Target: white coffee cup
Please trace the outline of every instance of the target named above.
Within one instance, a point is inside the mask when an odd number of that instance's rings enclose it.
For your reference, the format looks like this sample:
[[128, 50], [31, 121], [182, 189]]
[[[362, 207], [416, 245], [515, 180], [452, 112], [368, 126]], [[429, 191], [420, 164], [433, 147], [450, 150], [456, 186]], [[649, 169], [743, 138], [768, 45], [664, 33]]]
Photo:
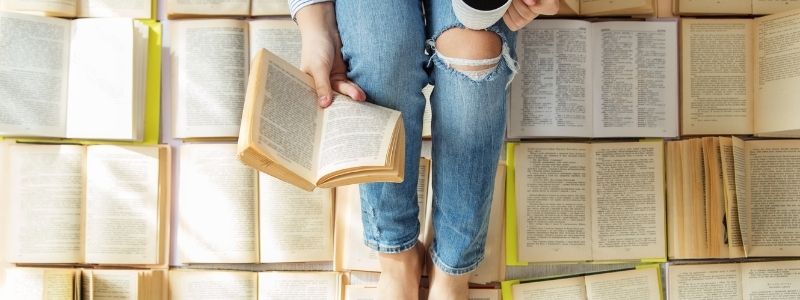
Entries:
[[498, 8], [490, 11], [479, 10], [472, 7], [462, 0], [452, 0], [452, 4], [454, 12], [459, 21], [466, 27], [470, 29], [479, 30], [485, 29], [501, 19], [511, 4], [512, 0], [507, 0], [505, 4]]

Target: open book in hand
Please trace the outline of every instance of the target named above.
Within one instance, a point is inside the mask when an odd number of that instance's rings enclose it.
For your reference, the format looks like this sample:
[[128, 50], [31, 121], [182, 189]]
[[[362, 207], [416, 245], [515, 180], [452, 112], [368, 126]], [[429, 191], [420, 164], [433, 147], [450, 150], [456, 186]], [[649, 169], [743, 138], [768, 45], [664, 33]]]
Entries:
[[405, 148], [404, 127], [400, 112], [367, 102], [358, 102], [338, 93], [330, 107], [323, 109], [318, 106], [313, 79], [292, 65], [263, 48], [256, 55], [251, 67], [238, 142], [238, 155], [244, 163], [260, 171], [307, 190], [313, 190], [316, 186], [330, 188], [343, 185], [371, 182], [399, 182], [403, 181]]

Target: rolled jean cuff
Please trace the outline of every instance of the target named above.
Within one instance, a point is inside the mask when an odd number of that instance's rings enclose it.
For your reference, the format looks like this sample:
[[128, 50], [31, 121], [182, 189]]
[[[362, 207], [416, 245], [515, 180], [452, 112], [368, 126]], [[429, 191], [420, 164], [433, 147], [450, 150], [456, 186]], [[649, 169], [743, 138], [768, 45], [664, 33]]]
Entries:
[[464, 275], [473, 271], [476, 270], [484, 258], [484, 255], [482, 254], [474, 259], [474, 262], [472, 262], [468, 265], [464, 267], [453, 267], [448, 265], [439, 258], [433, 246], [429, 252], [433, 263], [438, 269], [448, 274], [453, 276], [457, 276]]
[[391, 254], [400, 253], [408, 250], [414, 247], [418, 242], [418, 237], [415, 236], [414, 238], [399, 244], [400, 245], [387, 245], [381, 244], [375, 241], [367, 239], [364, 240], [364, 244], [371, 249], [380, 253], [384, 253]]

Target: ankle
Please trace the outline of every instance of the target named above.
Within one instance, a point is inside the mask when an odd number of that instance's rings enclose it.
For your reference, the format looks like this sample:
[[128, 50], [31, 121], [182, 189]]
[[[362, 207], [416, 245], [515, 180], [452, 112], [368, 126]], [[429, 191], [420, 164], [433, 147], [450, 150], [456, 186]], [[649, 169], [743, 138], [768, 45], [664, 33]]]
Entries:
[[380, 253], [378, 256], [381, 267], [381, 273], [378, 285], [379, 295], [386, 299], [418, 299], [421, 273], [423, 268], [421, 259], [424, 252], [424, 247], [419, 243], [411, 249], [400, 253], [388, 254]]
[[470, 273], [459, 275], [452, 275], [444, 272], [435, 266], [432, 266], [427, 269], [430, 275], [430, 285], [428, 295], [428, 300], [461, 300], [468, 298]]

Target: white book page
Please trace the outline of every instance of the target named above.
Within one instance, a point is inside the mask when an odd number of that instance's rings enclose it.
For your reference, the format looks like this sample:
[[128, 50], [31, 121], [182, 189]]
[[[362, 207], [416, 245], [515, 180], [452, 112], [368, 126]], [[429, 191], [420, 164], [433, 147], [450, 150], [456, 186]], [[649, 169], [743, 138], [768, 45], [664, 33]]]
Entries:
[[[290, 19], [266, 19], [254, 20], [249, 22], [250, 36], [250, 58], [253, 59], [258, 49], [265, 48], [296, 67], [300, 68], [301, 43], [301, 39], [299, 27]], [[283, 5], [288, 3], [284, 0], [279, 0]]]
[[331, 105], [323, 110], [322, 135], [319, 144], [319, 152], [317, 164], [317, 179], [335, 171], [354, 167], [369, 166], [386, 166], [388, 152], [392, 139], [395, 126], [400, 116], [400, 112], [383, 107], [367, 102], [361, 102], [353, 100], [347, 96], [337, 95]]
[[82, 225], [83, 215], [82, 203], [84, 168], [83, 164], [84, 148], [80, 146], [54, 145], [11, 145], [9, 149], [9, 166], [10, 176], [8, 185], [10, 200], [9, 262], [22, 263], [83, 263]]
[[168, 15], [176, 14], [195, 15], [240, 15], [245, 16], [249, 15], [250, 9], [250, 0], [165, 0], [161, 3], [165, 3]]
[[533, 262], [576, 261], [592, 259], [591, 222], [591, 207], [589, 199], [591, 188], [590, 161], [591, 145], [578, 143], [532, 143], [517, 145], [515, 149], [515, 177], [517, 216], [518, 253], [520, 261]]
[[744, 240], [748, 256], [760, 256], [764, 257], [781, 256], [797, 256], [800, 251], [800, 224], [797, 217], [800, 213], [800, 205], [798, 205], [797, 192], [800, 185], [800, 140], [756, 140], [745, 142], [745, 164], [747, 199], [742, 204], [746, 212], [747, 225], [749, 239]]
[[257, 273], [251, 272], [223, 271], [176, 270], [171, 270], [169, 274], [169, 286], [170, 294], [169, 299], [176, 300], [218, 299], [241, 300], [256, 300], [257, 296], [258, 284]]
[[73, 269], [14, 268], [9, 268], [4, 270], [6, 278], [5, 284], [0, 283], [0, 295], [7, 299], [37, 299], [60, 300], [72, 300], [74, 295], [75, 273]]
[[267, 300], [298, 299], [332, 300], [340, 299], [340, 275], [336, 272], [265, 272], [258, 274], [258, 300]]
[[597, 143], [592, 145], [592, 165], [591, 169], [592, 195], [592, 239], [594, 260], [637, 260], [647, 258], [666, 258], [665, 200], [664, 191], [664, 165], [663, 142], [610, 143]]
[[571, 278], [519, 284], [512, 286], [512, 294], [514, 299], [523, 300], [583, 300], [587, 299], [584, 277]]
[[[257, 145], [268, 157], [305, 180], [314, 183], [318, 168], [318, 156], [320, 152], [324, 110], [318, 104], [312, 78], [294, 67], [267, 52], [263, 62], [266, 66], [266, 75], [257, 82], [264, 85], [263, 94], [258, 92], [260, 99], [254, 100], [262, 103], [260, 111], [255, 111], [254, 122], [258, 126], [253, 126], [254, 141]], [[334, 106], [335, 102], [325, 112]]]
[[333, 257], [333, 190], [317, 188], [312, 193], [263, 173], [259, 173], [259, 211], [260, 259], [261, 263], [276, 262], [330, 261]]
[[136, 137], [134, 133], [134, 91], [133, 87], [134, 77], [134, 28], [132, 19], [80, 19], [73, 21], [69, 74], [67, 138], [131, 140]]
[[743, 299], [796, 299], [800, 298], [800, 260], [788, 261], [763, 262], [753, 263], [744, 263], [741, 265], [742, 281], [742, 293]]
[[248, 69], [248, 44], [247, 23], [238, 20], [217, 19], [213, 20], [192, 20], [171, 22], [171, 42], [172, 49], [171, 82], [173, 106], [173, 129], [176, 138], [229, 137], [237, 137], [240, 129]]
[[255, 16], [270, 15], [290, 15], [288, 1], [282, 0], [251, 0], [252, 4], [251, 11], [251, 15]]
[[519, 32], [517, 46], [518, 59], [521, 63], [520, 69], [511, 86], [508, 132], [508, 137], [536, 137], [557, 136], [590, 137], [592, 133], [592, 90], [590, 54], [593, 50], [590, 37], [590, 23], [576, 20], [536, 20]]
[[56, 16], [73, 17], [76, 15], [77, 9], [77, 4], [78, 0], [0, 0], [0, 6], [3, 10], [18, 11], [22, 11], [40, 14]]
[[755, 37], [753, 42], [755, 46], [755, 63], [754, 67], [755, 75], [755, 135], [766, 135], [772, 132], [776, 132], [800, 129], [800, 120], [796, 117], [800, 109], [800, 103], [797, 96], [800, 91], [800, 38], [800, 11], [792, 10], [781, 13], [755, 19]]
[[64, 137], [66, 129], [67, 91], [68, 79], [70, 22], [62, 19], [41, 17], [0, 11], [0, 74], [0, 78], [3, 82], [0, 86], [0, 122], [0, 135], [37, 136]]
[[658, 269], [643, 269], [615, 272], [585, 277], [587, 294], [589, 300], [610, 300], [629, 299], [652, 300], [662, 300], [661, 294], [662, 292], [659, 282], [658, 273]]
[[594, 137], [673, 137], [678, 135], [678, 89], [677, 22], [603, 22], [592, 24], [592, 44], [597, 46], [593, 53], [593, 64], [594, 131]]
[[258, 207], [256, 171], [242, 164], [237, 157], [236, 144], [183, 144], [180, 153], [178, 205], [179, 205], [177, 242], [181, 261], [187, 263], [258, 263]]
[[128, 147], [99, 145], [88, 147], [86, 169], [86, 263], [111, 264], [157, 264], [160, 245], [159, 222], [160, 205], [159, 200], [159, 156], [159, 147]]
[[151, 18], [153, 0], [79, 0], [78, 15], [80, 17], [122, 17], [146, 19]]
[[740, 268], [740, 264], [700, 264], [696, 265], [669, 265], [669, 271], [668, 285], [670, 300], [715, 300], [742, 299], [742, 284]]

